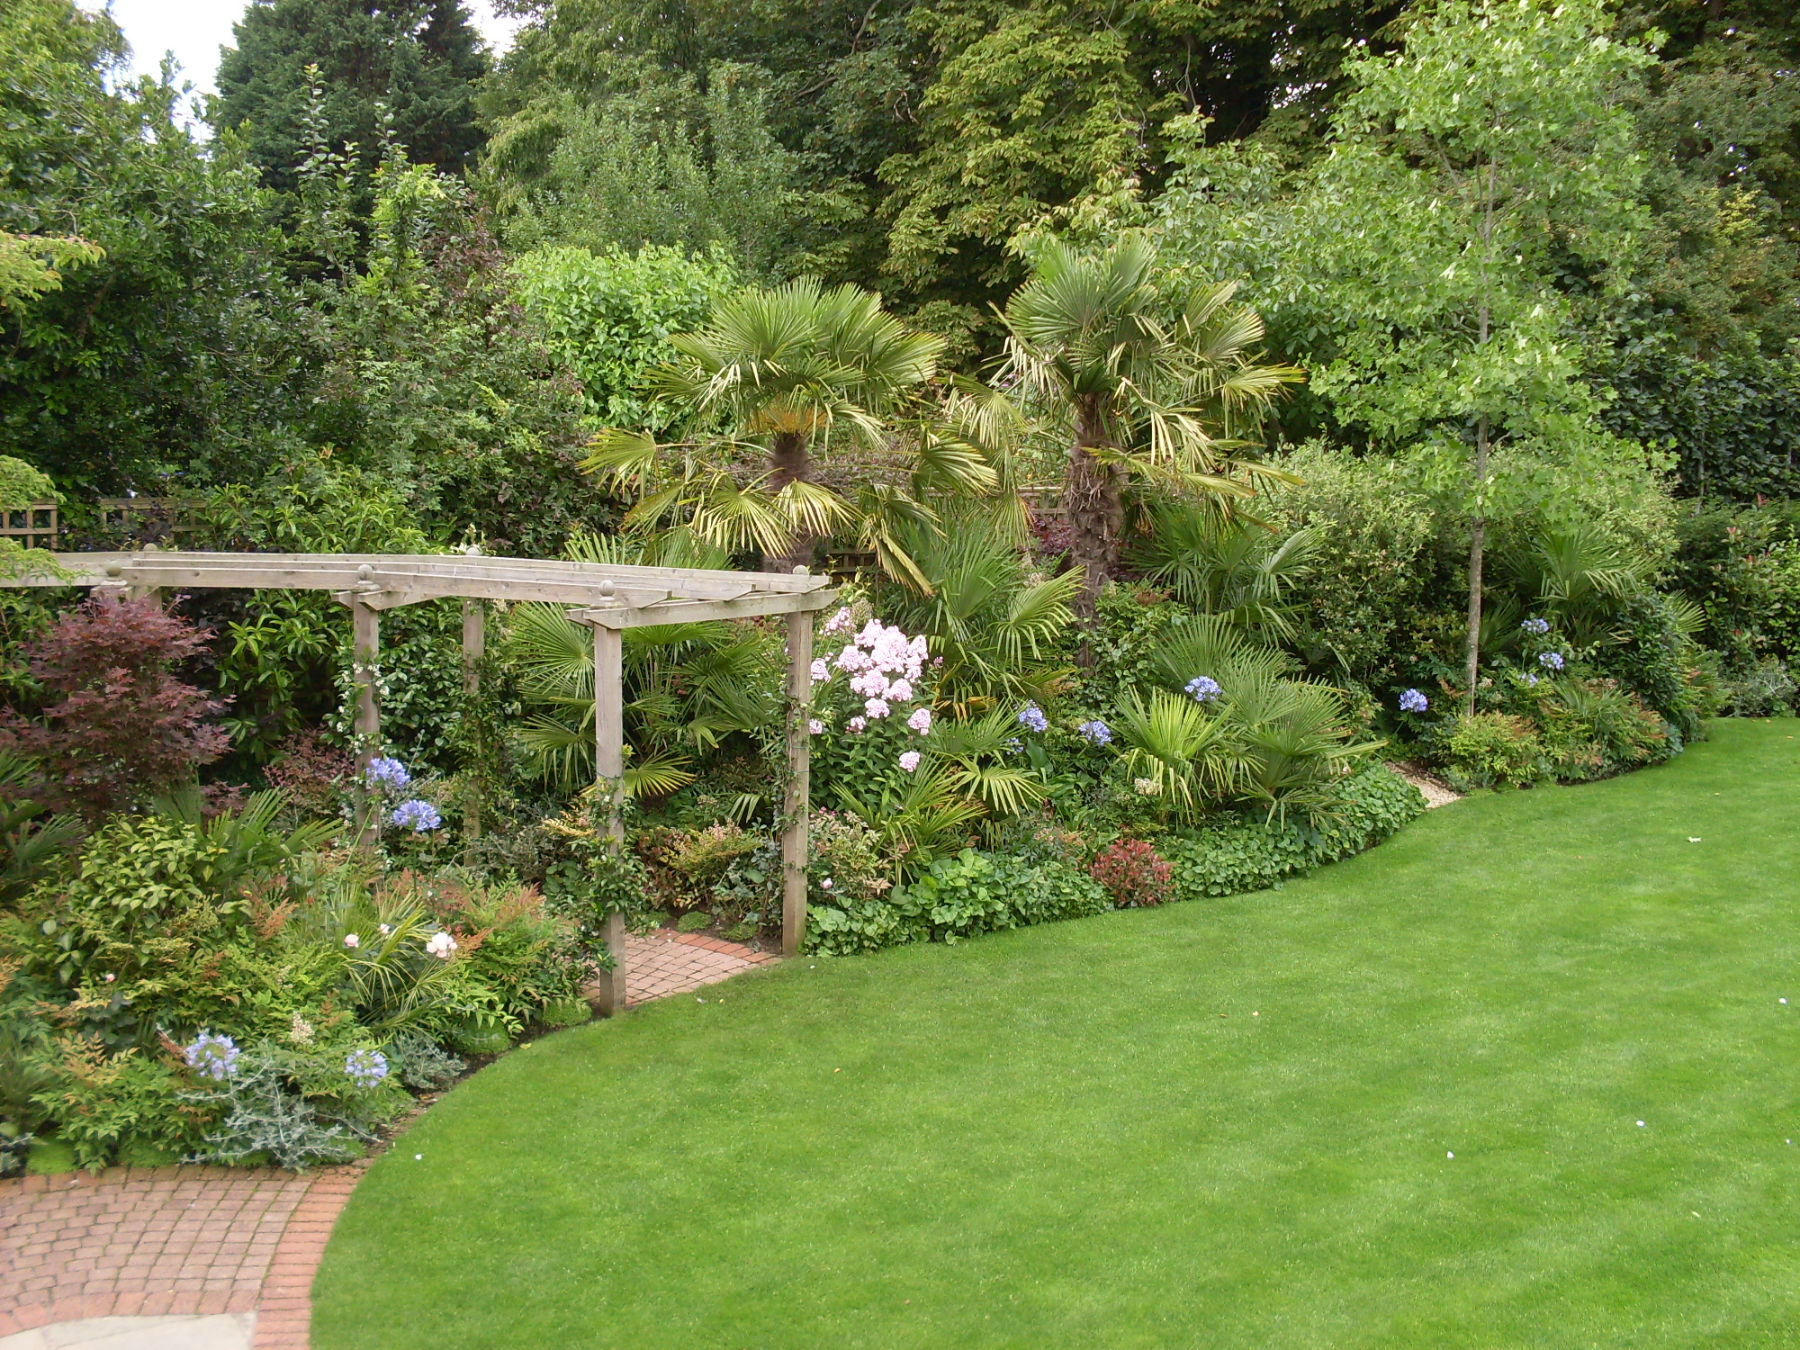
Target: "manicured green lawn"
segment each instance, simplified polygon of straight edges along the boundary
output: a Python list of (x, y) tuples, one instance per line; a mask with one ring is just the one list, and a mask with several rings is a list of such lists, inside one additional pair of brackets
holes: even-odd
[(787, 967), (538, 1042), (459, 1086), (371, 1170), (338, 1226), (316, 1286), (314, 1343), (320, 1350), (519, 1347), (766, 1347), (1783, 1346), (1800, 1338), (1800, 726), (1730, 722), (1670, 766), (1609, 783), (1473, 799), (1433, 813), (1378, 850), (1271, 893), (1055, 925), (963, 944)]

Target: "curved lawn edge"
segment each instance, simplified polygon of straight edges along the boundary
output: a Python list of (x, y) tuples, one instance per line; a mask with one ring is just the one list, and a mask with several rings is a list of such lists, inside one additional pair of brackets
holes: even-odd
[(1796, 1099), (1783, 982), (1794, 970), (1800, 744), (1791, 723), (1725, 724), (1670, 765), (1602, 783), (1472, 799), (1429, 815), (1378, 848), (1267, 892), (1013, 931), (948, 948), (913, 946), (851, 960), (804, 960), (522, 1048), (449, 1093), (369, 1172), (339, 1224), (315, 1287), (314, 1344), (326, 1350), (366, 1346), (1236, 1344), (1776, 1343), (1792, 1338), (1796, 1246), (1781, 1239), (1796, 1200)]

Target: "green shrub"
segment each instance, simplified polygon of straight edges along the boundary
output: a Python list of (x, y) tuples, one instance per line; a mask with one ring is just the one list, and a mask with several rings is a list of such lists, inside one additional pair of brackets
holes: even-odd
[(548, 1003), (538, 1011), (535, 1018), (538, 1024), (547, 1028), (559, 1028), (582, 1025), (593, 1019), (593, 1012), (587, 1001), (577, 995)]
[(703, 930), (711, 926), (713, 917), (707, 913), (699, 911), (692, 911), (681, 916), (677, 923), (677, 931), (684, 933), (691, 933)]
[(1274, 489), (1264, 514), (1285, 531), (1308, 527), (1323, 534), (1328, 560), (1298, 593), (1301, 614), (1297, 647), (1310, 666), (1378, 690), (1402, 682), (1395, 656), (1416, 645), (1415, 628), (1434, 576), (1433, 551), (1439, 529), (1420, 471), (1405, 458), (1365, 457), (1315, 441), (1299, 447), (1282, 461), (1282, 466), (1303, 480), (1300, 485)]
[(1603, 777), (1666, 760), (1681, 748), (1680, 739), (1658, 713), (1646, 708), (1636, 696), (1612, 680), (1567, 678), (1545, 683), (1538, 714), (1543, 745), (1558, 779), (1578, 781)]
[(1342, 780), (1337, 786), (1335, 806), (1309, 822), (1309, 844), (1315, 863), (1329, 863), (1360, 853), (1393, 835), (1425, 811), (1426, 803), (1418, 788), (1383, 763), (1373, 763)]
[(1450, 725), (1441, 742), (1447, 777), (1458, 788), (1521, 787), (1543, 778), (1548, 768), (1543, 744), (1531, 723), (1524, 717), (1498, 712), (1479, 712), (1459, 715)]
[(1287, 877), (1305, 871), (1314, 859), (1303, 831), (1297, 824), (1229, 817), (1220, 823), (1173, 837), (1164, 845), (1164, 855), (1171, 865), (1176, 899), (1187, 900), (1251, 892), (1268, 888)]
[(1047, 860), (1033, 863), (967, 848), (955, 857), (937, 859), (920, 877), (895, 893), (892, 902), (931, 940), (953, 942), (981, 933), (1107, 912), (1113, 905), (1105, 885), (1067, 864)]

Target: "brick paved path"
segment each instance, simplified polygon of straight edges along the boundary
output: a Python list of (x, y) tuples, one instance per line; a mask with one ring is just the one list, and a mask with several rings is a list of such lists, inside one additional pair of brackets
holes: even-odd
[(178, 1167), (128, 1169), (0, 1180), (0, 1336), (63, 1322), (103, 1317), (257, 1312), (257, 1347), (278, 1350), (306, 1347), (307, 1290), (331, 1225), (362, 1169), (351, 1165), (302, 1176), (278, 1170)]
[(678, 934), (662, 930), (645, 937), (628, 936), (626, 942), (626, 992), (628, 1006), (689, 991), (778, 960), (774, 955), (736, 944), (692, 934)]
[[(116, 1168), (100, 1173), (0, 1179), (0, 1337), (61, 1323), (112, 1317), (255, 1313), (255, 1350), (308, 1350), (311, 1285), (334, 1222), (367, 1165), (367, 1161), (301, 1175), (274, 1169), (196, 1167)], [(627, 938), (627, 994), (632, 1005), (693, 990), (778, 959), (771, 954), (704, 936), (664, 933)]]

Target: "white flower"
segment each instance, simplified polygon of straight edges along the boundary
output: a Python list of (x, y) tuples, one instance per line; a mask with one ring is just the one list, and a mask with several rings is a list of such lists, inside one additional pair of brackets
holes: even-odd
[(344, 935), (343, 944), (346, 948), (355, 949), (360, 946), (360, 939), (358, 934), (354, 933)]
[(822, 720), (815, 718), (809, 720), (809, 734), (817, 736), (824, 733), (825, 727)]
[[(107, 972), (103, 978), (105, 982), (114, 982), (116, 978), (115, 973)], [(1785, 999), (1781, 1000), (1785, 1003)]]
[(426, 952), (442, 960), (448, 960), (451, 955), (457, 948), (457, 944), (454, 938), (447, 932), (440, 930), (431, 937), (426, 944)]
[(830, 679), (830, 670), (828, 662), (823, 658), (816, 658), (811, 663), (811, 680), (815, 683), (824, 682)]
[(1150, 796), (1160, 796), (1160, 786), (1154, 778), (1135, 778), (1133, 784), (1135, 790), (1139, 795)]
[(866, 718), (860, 715), (850, 718), (845, 725), (848, 731), (859, 734), (866, 728), (867, 722)]
[(883, 698), (873, 697), (865, 700), (865, 712), (870, 719), (879, 720), (888, 716), (891, 710), (890, 706)]
[(833, 890), (834, 884), (833, 878), (826, 877), (821, 880), (821, 887), (825, 890)]
[(911, 682), (904, 677), (890, 684), (886, 694), (895, 701), (902, 702), (911, 701), (914, 696), (914, 692)]
[(386, 923), (378, 924), (378, 929), (382, 936), (389, 936), (392, 932), (392, 927)]
[(910, 773), (916, 770), (921, 760), (921, 754), (916, 751), (907, 751), (899, 756), (898, 763), (903, 771)]

